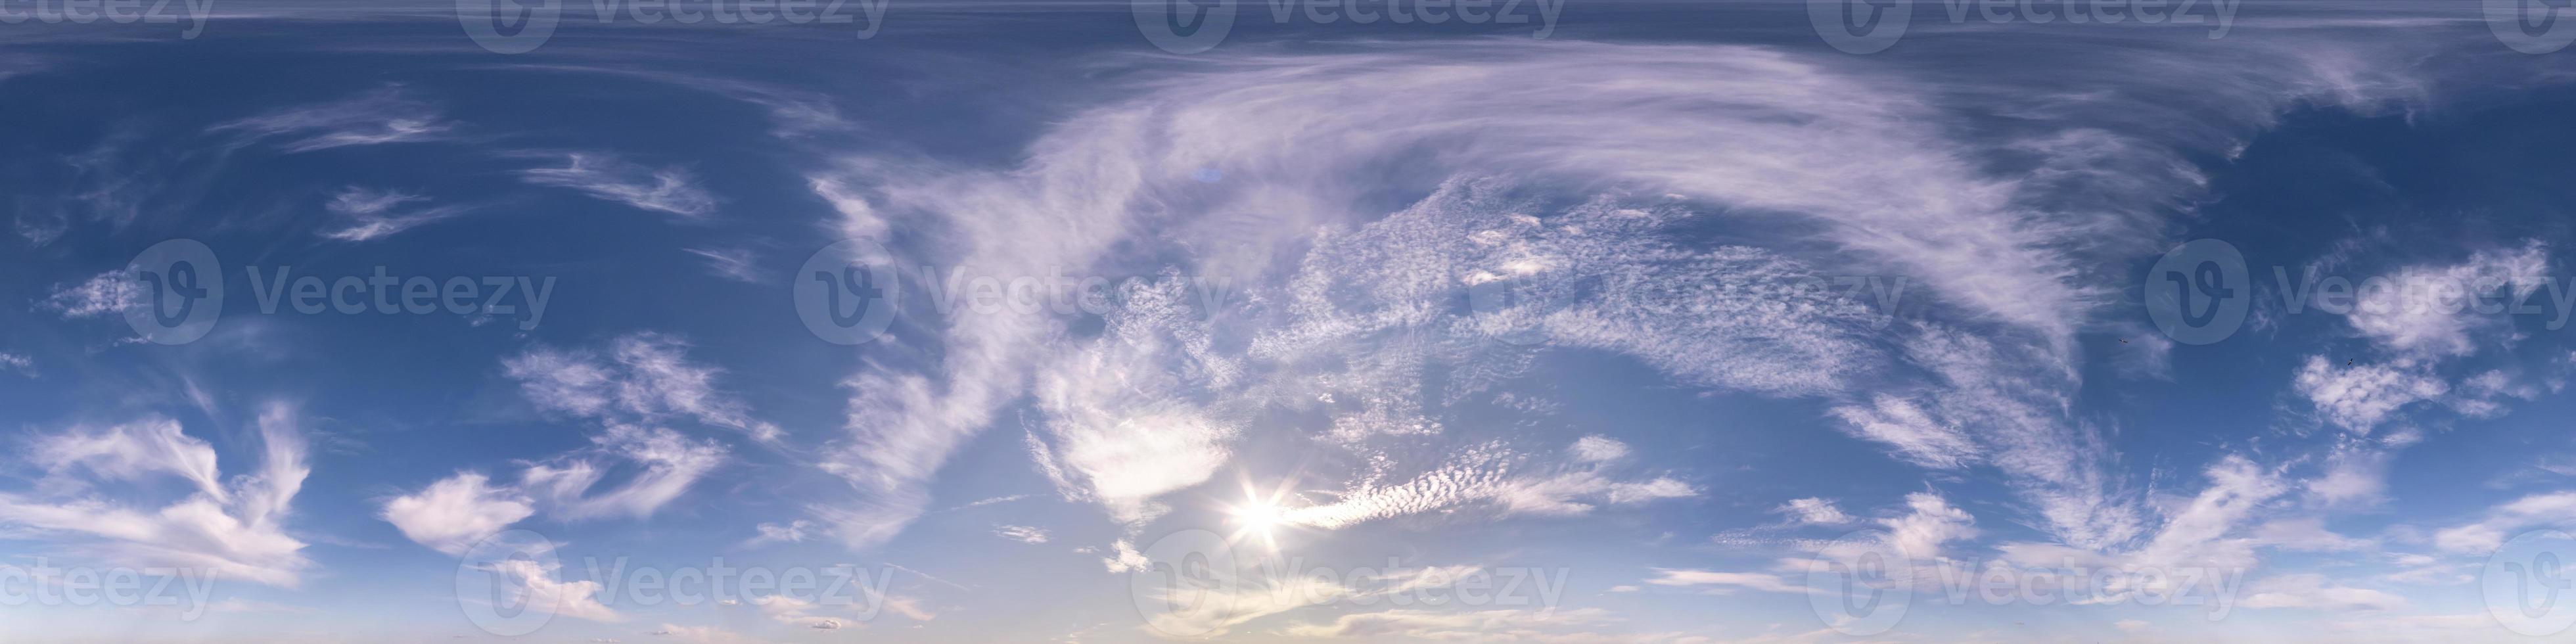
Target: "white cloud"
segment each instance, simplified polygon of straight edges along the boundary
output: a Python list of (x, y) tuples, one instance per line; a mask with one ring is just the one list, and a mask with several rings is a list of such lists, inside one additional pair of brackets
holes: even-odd
[(530, 168), (520, 171), (521, 179), (530, 184), (574, 189), (599, 199), (624, 203), (637, 208), (693, 218), (711, 215), (717, 207), (717, 199), (696, 183), (695, 175), (686, 168), (677, 166), (655, 169), (625, 161), (611, 154), (595, 152), (562, 153), (563, 166)]
[(461, 555), (479, 542), (534, 514), (533, 504), (515, 489), (490, 486), (488, 478), (482, 474), (467, 472), (444, 479), (415, 494), (395, 498), (387, 502), (380, 516), (394, 525), (412, 541), (449, 555)]
[(1588, 435), (1578, 440), (1569, 448), (1569, 452), (1578, 462), (1591, 463), (1602, 463), (1620, 460), (1629, 454), (1629, 447), (1622, 442), (1599, 435)]
[(665, 623), (649, 634), (691, 644), (752, 644), (758, 640), (712, 626), (698, 627), (681, 626)]
[(1862, 437), (1888, 444), (1918, 466), (1940, 469), (1954, 469), (1972, 462), (1979, 451), (1974, 442), (1958, 427), (1935, 419), (1914, 402), (1890, 394), (1878, 394), (1870, 407), (1854, 405), (1838, 407), (1831, 412), (1850, 426), (1853, 432)]
[(2402, 361), (2387, 365), (2337, 366), (2323, 356), (2310, 356), (2295, 377), (2294, 388), (2309, 399), (2326, 419), (2355, 433), (2367, 433), (2404, 406), (2417, 402), (2437, 399), (2451, 389), (2438, 378), (2417, 368), (2412, 362)]
[(1447, 463), (1404, 482), (1388, 485), (1366, 483), (1344, 492), (1332, 503), (1288, 508), (1281, 513), (1285, 522), (1328, 529), (1337, 529), (1372, 520), (1471, 506), (1487, 507), (1502, 515), (1572, 516), (1590, 513), (1600, 504), (1635, 505), (1661, 499), (1695, 496), (1699, 491), (1680, 481), (1663, 477), (1641, 480), (1618, 480), (1589, 469), (1549, 471), (1523, 467), (1528, 457), (1498, 446), (1490, 445), (1455, 453)]
[(434, 107), (410, 97), (400, 86), (389, 86), (348, 99), (290, 108), (212, 126), (211, 132), (237, 134), (237, 146), (262, 141), (273, 141), (276, 146), (292, 154), (348, 146), (429, 141), (446, 138), (453, 128)]
[(1779, 575), (1767, 573), (1745, 573), (1723, 572), (1694, 569), (1670, 569), (1656, 568), (1657, 576), (1643, 581), (1648, 584), (1667, 586), (1706, 586), (1739, 587), (1768, 592), (1795, 593), (1804, 593), (1808, 590), (1803, 586), (1791, 584)]
[(600, 602), (596, 596), (605, 589), (598, 581), (566, 581), (558, 579), (560, 565), (541, 564), (537, 561), (523, 558), (511, 558), (476, 564), (500, 577), (518, 595), (517, 600), (524, 603), (526, 610), (549, 612), (555, 615), (601, 622), (620, 622), (625, 618)]
[(794, 543), (804, 541), (809, 535), (814, 526), (812, 521), (797, 519), (784, 524), (763, 522), (755, 526), (758, 535), (745, 541), (743, 545), (748, 547), (771, 543)]
[[(1596, 608), (1559, 610), (1519, 610), (1505, 609), (1453, 612), (1415, 609), (1401, 609), (1341, 615), (1326, 623), (1295, 624), (1282, 629), (1281, 633), (1291, 637), (1322, 638), (1376, 638), (1392, 636), (1427, 641), (1516, 641), (1571, 642), (1568, 634), (1544, 633), (1540, 630), (1609, 622), (1606, 611)], [(1654, 641), (1651, 637), (1632, 635), (1619, 641), (1637, 642)]]
[(1775, 512), (1786, 514), (1796, 523), (1811, 525), (1838, 525), (1851, 522), (1853, 518), (1842, 511), (1832, 500), (1820, 498), (1801, 498), (1792, 500), (1774, 509)]
[(678, 337), (642, 331), (615, 339), (605, 359), (591, 351), (567, 351), (538, 346), (504, 360), (504, 374), (521, 382), (521, 392), (539, 408), (615, 424), (652, 424), (680, 417), (735, 431), (763, 443), (773, 443), (785, 435), (776, 425), (753, 418), (746, 402), (715, 387), (715, 380), (725, 371), (691, 361), (686, 354), (688, 345)]
[(16, 371), (28, 377), (37, 377), (38, 373), (33, 359), (25, 355), (4, 352), (0, 352), (0, 368)]
[(2433, 543), (2442, 550), (2466, 554), (2489, 554), (2500, 548), (2512, 532), (2540, 526), (2576, 526), (2576, 492), (2556, 492), (2525, 496), (2489, 509), (2484, 518), (2476, 522), (2439, 530), (2433, 536)]
[(60, 544), (75, 551), (126, 566), (176, 566), (211, 570), (222, 576), (282, 587), (295, 587), (312, 562), (301, 553), (304, 543), (286, 533), (283, 521), (310, 470), (306, 460), (306, 445), (296, 409), (280, 402), (264, 405), (257, 421), (263, 452), (257, 469), (219, 485), (212, 454), (201, 440), (181, 434), (176, 423), (155, 417), (109, 429), (36, 436), (29, 462), (59, 473), (74, 492), (98, 484), (132, 481), (148, 474), (206, 481), (184, 498), (156, 509), (108, 501), (90, 493), (60, 499), (66, 488), (42, 486), (34, 493), (0, 492), (0, 524), (21, 528), (28, 539)]
[(51, 311), (66, 319), (74, 319), (122, 315), (127, 308), (141, 306), (144, 293), (136, 280), (132, 279), (123, 268), (99, 274), (79, 283), (70, 285), (56, 284), (45, 299), (37, 305), (37, 309)]
[(608, 467), (579, 456), (530, 464), (521, 475), (518, 488), (543, 501), (549, 513), (574, 520), (616, 515), (644, 519), (680, 495), (725, 460), (726, 451), (721, 445), (704, 441), (693, 441), (667, 429), (614, 425), (593, 439), (599, 451), (632, 464), (637, 470), (622, 485), (593, 492)]
[(1046, 543), (1049, 539), (1049, 533), (1044, 529), (1026, 526), (1010, 525), (997, 525), (994, 529), (994, 534), (1000, 537), (1031, 544), (1039, 544)]
[(1902, 553), (1916, 559), (1931, 559), (1940, 557), (1943, 543), (1975, 537), (1979, 532), (1973, 525), (1974, 519), (1965, 511), (1952, 506), (1943, 497), (1927, 492), (1917, 492), (1906, 495), (1908, 514), (1880, 521), (1889, 529), (1888, 541)]
[(379, 190), (352, 186), (335, 195), (325, 208), (343, 219), (338, 228), (319, 232), (323, 237), (343, 241), (366, 241), (390, 236), (419, 226), (464, 214), (472, 209), (466, 206), (454, 205), (425, 208), (409, 208), (406, 204), (427, 201), (427, 197), (388, 190)]
[(706, 260), (711, 274), (738, 282), (757, 284), (761, 279), (756, 264), (756, 258), (753, 252), (748, 249), (738, 248), (690, 248), (683, 251), (702, 257)]
[(2474, 352), (2473, 332), (2506, 332), (2503, 316), (2477, 312), (2475, 297), (2510, 304), (2539, 286), (2528, 279), (2549, 276), (2547, 248), (2536, 241), (2518, 249), (2478, 251), (2462, 264), (2443, 266), (2412, 266), (2378, 278), (2387, 288), (2360, 288), (2346, 320), (2363, 336), (2392, 351), (2414, 356), (2460, 356)]
[(192, 482), (199, 491), (220, 502), (228, 495), (220, 481), (215, 452), (207, 442), (184, 434), (178, 422), (159, 416), (128, 424), (103, 428), (77, 427), (63, 433), (35, 437), (27, 459), (57, 476), (76, 467), (105, 480), (137, 481), (154, 474), (174, 475)]
[(2375, 548), (2378, 544), (2374, 541), (2343, 536), (2325, 528), (2323, 517), (2306, 517), (2268, 521), (2253, 530), (2254, 538), (2268, 545), (2296, 551), (2332, 552), (2337, 551), (2359, 551)]
[(2289, 574), (2271, 577), (2251, 583), (2247, 589), (2248, 594), (2238, 605), (2252, 609), (2283, 608), (2394, 610), (2408, 605), (2404, 598), (2387, 592), (2372, 589), (2332, 585), (2320, 574)]

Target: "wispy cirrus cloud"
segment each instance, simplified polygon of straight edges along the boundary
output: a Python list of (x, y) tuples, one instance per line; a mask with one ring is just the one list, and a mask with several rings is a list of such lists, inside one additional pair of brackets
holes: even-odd
[(758, 283), (761, 279), (756, 265), (757, 257), (752, 250), (741, 248), (691, 248), (682, 250), (705, 259), (710, 274), (743, 283)]
[(627, 161), (615, 155), (602, 152), (568, 152), (559, 154), (560, 165), (519, 170), (520, 179), (528, 184), (572, 189), (602, 200), (623, 203), (633, 207), (690, 218), (704, 217), (713, 213), (717, 206), (716, 198), (699, 185), (693, 172), (682, 166), (654, 168)]
[(412, 97), (410, 91), (399, 85), (390, 85), (346, 99), (287, 108), (215, 125), (208, 132), (233, 136), (235, 148), (265, 142), (291, 154), (342, 147), (430, 141), (449, 138), (454, 128), (434, 106)]
[(325, 209), (341, 218), (338, 227), (318, 232), (321, 236), (334, 240), (359, 242), (388, 237), (419, 226), (455, 217), (471, 211), (471, 206), (449, 205), (430, 207), (412, 207), (407, 205), (427, 201), (428, 197), (396, 191), (351, 186), (338, 193), (325, 205)]
[(520, 383), (521, 393), (540, 409), (613, 424), (645, 425), (682, 419), (737, 432), (761, 443), (775, 443), (785, 433), (774, 424), (753, 417), (748, 402), (717, 388), (714, 381), (725, 371), (689, 359), (687, 342), (677, 336), (643, 331), (609, 341), (606, 353), (583, 349), (567, 350), (538, 346), (503, 360), (504, 374)]

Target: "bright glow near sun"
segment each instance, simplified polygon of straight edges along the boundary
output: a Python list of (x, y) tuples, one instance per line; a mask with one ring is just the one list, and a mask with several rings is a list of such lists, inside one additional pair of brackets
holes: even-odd
[(1281, 484), (1280, 489), (1265, 495), (1247, 480), (1244, 485), (1245, 497), (1243, 502), (1227, 507), (1226, 511), (1231, 520), (1237, 527), (1233, 540), (1240, 541), (1256, 537), (1271, 550), (1278, 550), (1278, 531), (1293, 526), (1289, 519), (1287, 509), (1280, 503), (1287, 495), (1287, 485)]

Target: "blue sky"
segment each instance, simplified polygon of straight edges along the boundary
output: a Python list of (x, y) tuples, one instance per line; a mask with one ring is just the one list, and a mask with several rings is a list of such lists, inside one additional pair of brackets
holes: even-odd
[(2555, 603), (2576, 526), (2576, 441), (2567, 433), (2576, 147), (2567, 27), (2521, 21), (2513, 2), (1715, 3), (683, 3), (559, 3), (183, 3), (125, 8), (52, 1), (0, 3), (0, 211), (0, 423), (0, 639), (20, 642), (838, 642), (1409, 642), (2531, 641), (2565, 636), (2576, 608)]

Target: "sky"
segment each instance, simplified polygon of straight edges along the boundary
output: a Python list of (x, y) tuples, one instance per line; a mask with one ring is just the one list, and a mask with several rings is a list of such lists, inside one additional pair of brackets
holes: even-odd
[(2576, 435), (2568, 432), (2575, 310), (2576, 22), (2545, 2), (2162, 1), (1138, 0), (417, 2), (0, 0), (0, 508), (0, 640), (15, 642), (2270, 642), (2557, 641), (2575, 624)]

